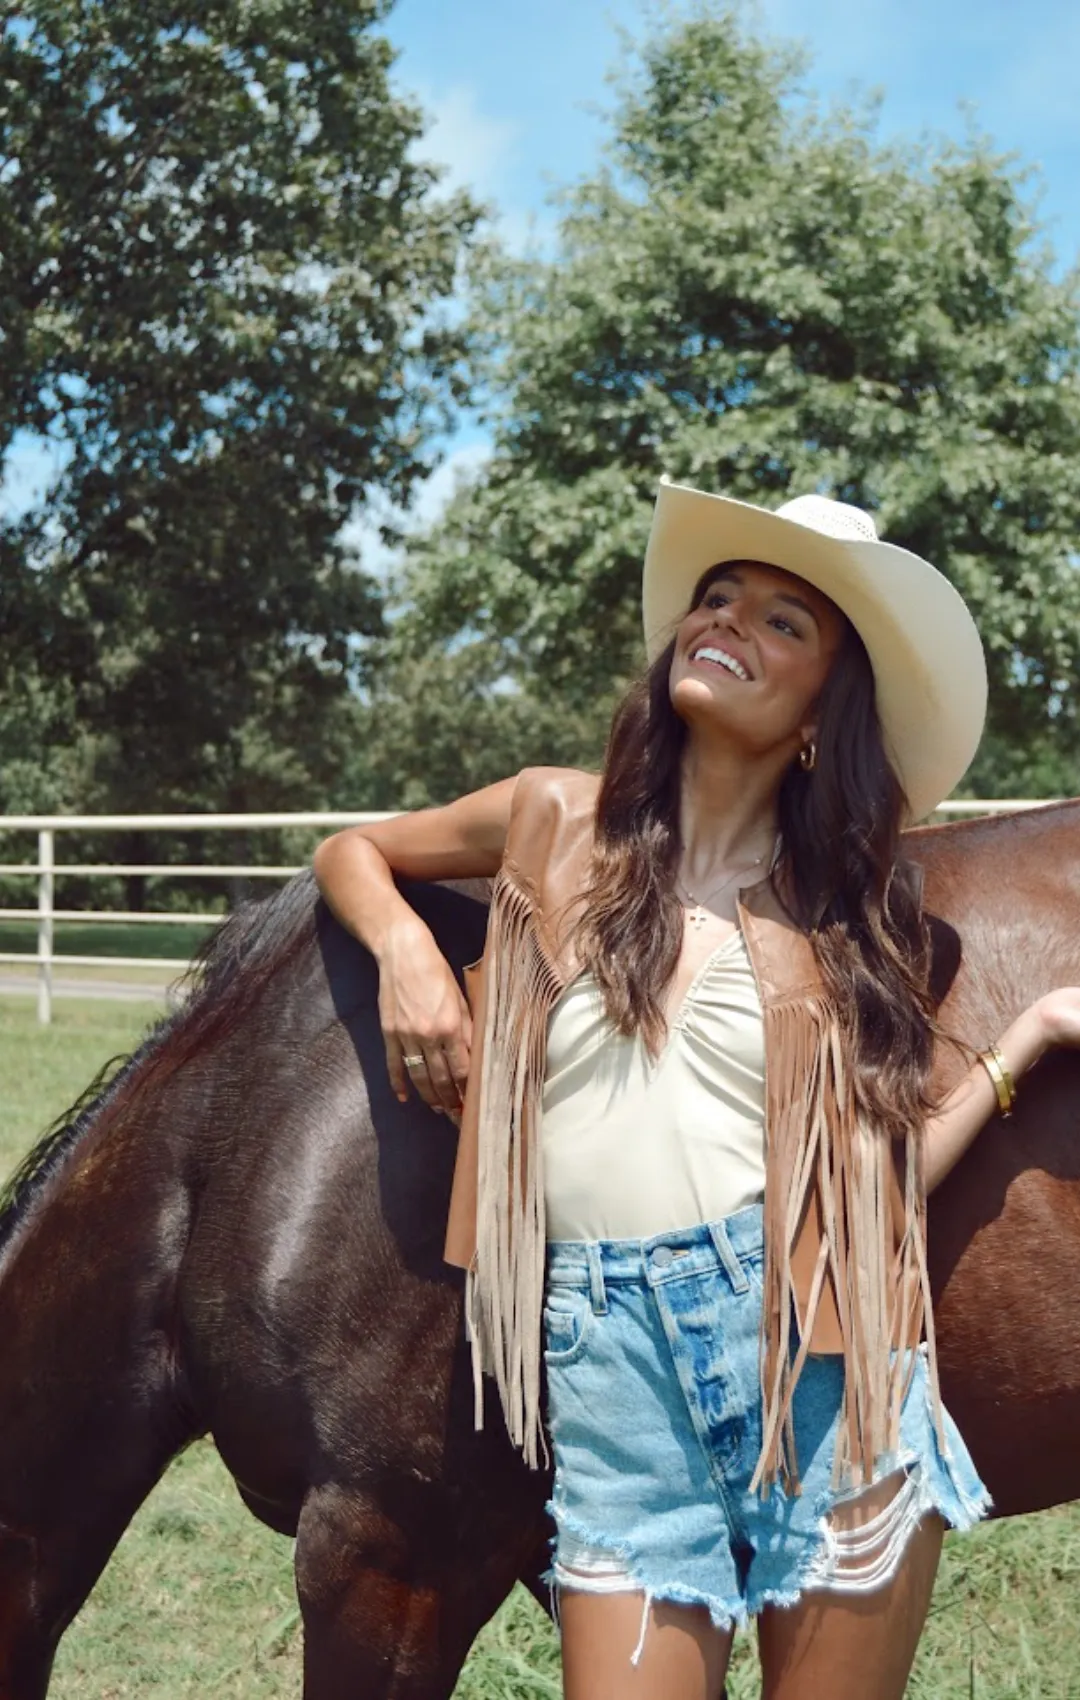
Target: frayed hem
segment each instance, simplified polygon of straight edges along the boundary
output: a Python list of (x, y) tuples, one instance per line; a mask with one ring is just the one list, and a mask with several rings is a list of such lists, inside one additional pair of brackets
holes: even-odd
[(988, 1490), (984, 1486), (978, 1495), (973, 1497), (965, 1492), (955, 1481), (951, 1486), (961, 1513), (958, 1518), (951, 1507), (935, 1502), (929, 1507), (939, 1513), (951, 1531), (966, 1533), (989, 1516), (994, 1508), (994, 1502)]
[[(626, 1544), (600, 1536), (580, 1520), (562, 1510), (552, 1499), (545, 1507), (556, 1523), (557, 1530), (583, 1545), (605, 1553), (626, 1571), (626, 1587), (618, 1591), (641, 1593), (644, 1597), (641, 1631), (630, 1663), (637, 1666), (643, 1649), (648, 1619), (656, 1603), (707, 1609), (713, 1628), (725, 1632), (748, 1626), (750, 1616), (742, 1599), (727, 1600), (675, 1581), (651, 1583), (642, 1576), (639, 1564)], [(566, 1581), (554, 1556), (559, 1534), (552, 1538), (553, 1561), (541, 1578), (552, 1593), (553, 1602), (558, 1590), (601, 1593), (615, 1590), (590, 1585), (590, 1578), (585, 1574), (571, 1582)]]
[[(799, 1564), (790, 1586), (766, 1588), (748, 1597), (747, 1610), (752, 1617), (769, 1607), (788, 1609), (798, 1604), (808, 1592), (821, 1592), (844, 1596), (877, 1593), (895, 1579), (913, 1535), (928, 1515), (937, 1514), (950, 1529), (965, 1533), (992, 1510), (992, 1500), (985, 1487), (974, 1497), (964, 1491), (943, 1459), (940, 1466), (948, 1482), (948, 1493), (936, 1489), (921, 1458), (910, 1455), (877, 1478), (877, 1483), (902, 1470), (905, 1477), (894, 1498), (874, 1520), (850, 1532), (874, 1543), (866, 1531), (885, 1526), (884, 1557), (868, 1566), (869, 1574), (861, 1574), (854, 1568), (847, 1576), (841, 1568), (843, 1542), (829, 1520), (837, 1502), (831, 1494), (822, 1495), (815, 1508), (819, 1539), (813, 1551)], [(919, 1479), (910, 1496), (914, 1504), (895, 1513), (903, 1537), (896, 1541), (896, 1532), (888, 1530), (888, 1515), (895, 1503), (901, 1499), (917, 1470)]]
[[(721, 1596), (671, 1580), (654, 1586), (644, 1577), (639, 1559), (625, 1543), (608, 1540), (550, 1499), (547, 1508), (561, 1534), (608, 1558), (625, 1572), (624, 1591), (645, 1595), (642, 1628), (634, 1660), (640, 1655), (650, 1611), (655, 1602), (706, 1609), (715, 1628), (725, 1632), (745, 1627), (767, 1607), (791, 1608), (809, 1593), (872, 1594), (891, 1584), (900, 1570), (912, 1538), (928, 1515), (938, 1515), (948, 1528), (961, 1532), (971, 1529), (993, 1510), (992, 1500), (946, 1411), (941, 1437), (934, 1425), (931, 1390), (925, 1383), (927, 1431), (919, 1435), (920, 1410), (915, 1406), (914, 1445), (902, 1438), (895, 1452), (879, 1459), (872, 1483), (838, 1495), (833, 1485), (821, 1486), (812, 1497), (812, 1511), (787, 1554), (758, 1549), (751, 1565), (748, 1592)], [(900, 1477), (896, 1492), (880, 1510), (853, 1528), (836, 1527), (837, 1507), (893, 1477)], [(589, 1590), (587, 1571), (567, 1581), (554, 1561), (543, 1577), (554, 1595), (558, 1588)], [(773, 1570), (777, 1585), (755, 1587), (755, 1573)], [(608, 1576), (608, 1592), (624, 1580)]]
[[(942, 1444), (939, 1445), (934, 1423), (933, 1398), (929, 1380), (926, 1385), (927, 1414), (930, 1425), (932, 1442), (937, 1452), (940, 1467), (948, 1482), (960, 1514), (957, 1518), (952, 1508), (935, 1503), (930, 1507), (941, 1515), (949, 1527), (958, 1532), (966, 1532), (988, 1516), (993, 1509), (992, 1497), (978, 1475), (972, 1462), (971, 1472), (978, 1485), (978, 1492), (973, 1495), (966, 1492), (958, 1479), (954, 1461), (949, 1452), (949, 1437), (943, 1420)], [(943, 1417), (949, 1420), (942, 1405)]]

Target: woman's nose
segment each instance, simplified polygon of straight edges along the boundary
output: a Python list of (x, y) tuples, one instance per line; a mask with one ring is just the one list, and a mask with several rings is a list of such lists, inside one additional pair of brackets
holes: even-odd
[(711, 623), (718, 628), (724, 630), (729, 630), (738, 635), (743, 635), (745, 618), (745, 611), (739, 603), (727, 602), (721, 607), (713, 608)]

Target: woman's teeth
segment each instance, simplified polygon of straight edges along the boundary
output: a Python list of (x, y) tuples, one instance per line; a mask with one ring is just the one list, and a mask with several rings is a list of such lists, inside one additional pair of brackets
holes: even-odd
[(724, 651), (708, 646), (701, 646), (693, 653), (692, 660), (706, 660), (724, 667), (740, 679), (746, 681), (750, 680), (750, 675), (738, 660)]

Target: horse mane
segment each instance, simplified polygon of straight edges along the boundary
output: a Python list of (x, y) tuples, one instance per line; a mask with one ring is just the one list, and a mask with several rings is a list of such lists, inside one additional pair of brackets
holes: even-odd
[(158, 1021), (133, 1053), (108, 1060), (76, 1102), (67, 1108), (37, 1141), (0, 1190), (0, 1255), (84, 1135), (155, 1089), (160, 1089), (195, 1052), (205, 1052), (233, 1031), (259, 1000), (273, 978), (315, 932), (315, 885), (311, 872), (304, 872), (268, 898), (246, 901), (203, 944), (180, 983), (189, 993), (181, 1006)]

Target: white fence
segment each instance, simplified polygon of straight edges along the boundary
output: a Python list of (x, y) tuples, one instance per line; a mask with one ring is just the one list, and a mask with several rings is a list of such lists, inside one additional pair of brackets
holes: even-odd
[(43, 1025), (52, 1021), (53, 967), (159, 968), (182, 971), (189, 966), (189, 957), (95, 955), (64, 953), (53, 948), (56, 923), (218, 924), (226, 917), (204, 913), (152, 910), (130, 911), (57, 908), (55, 901), (56, 881), (67, 876), (111, 878), (139, 875), (165, 877), (285, 879), (302, 870), (298, 867), (227, 863), (172, 864), (76, 863), (56, 860), (57, 836), (66, 833), (243, 831), (300, 828), (333, 830), (347, 825), (387, 818), (386, 812), (344, 812), (74, 816), (0, 815), (0, 832), (36, 834), (37, 862), (0, 863), (0, 876), (15, 876), (37, 881), (37, 907), (0, 908), (0, 920), (37, 922), (37, 951), (0, 951), (0, 964), (36, 963), (37, 1015)]
[[(181, 864), (72, 863), (56, 861), (57, 836), (66, 833), (243, 831), (300, 828), (333, 829), (389, 817), (385, 812), (346, 812), (76, 816), (0, 815), (0, 832), (36, 834), (37, 862), (0, 863), (0, 874), (37, 881), (37, 907), (0, 908), (0, 920), (37, 922), (37, 949), (33, 952), (0, 951), (0, 964), (36, 964), (37, 1014), (42, 1025), (51, 1022), (54, 966), (87, 967), (187, 969), (190, 958), (72, 954), (54, 950), (55, 927), (59, 923), (191, 924), (214, 925), (225, 917), (193, 912), (156, 911), (76, 910), (55, 907), (55, 883), (66, 876), (117, 878), (133, 875), (208, 878), (287, 878), (300, 871), (299, 867), (246, 864)], [(947, 800), (936, 813), (940, 817), (1009, 812), (1045, 804), (1048, 800)]]

